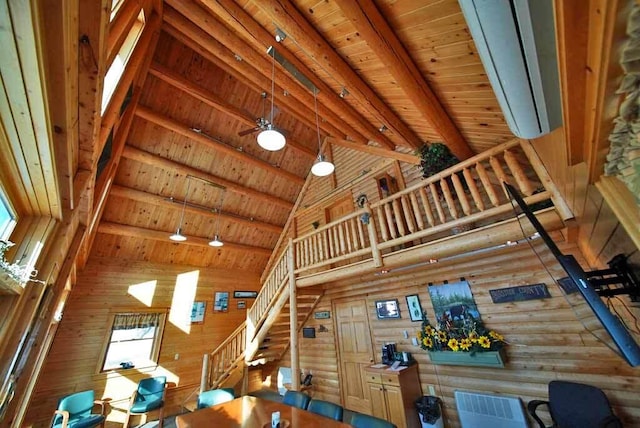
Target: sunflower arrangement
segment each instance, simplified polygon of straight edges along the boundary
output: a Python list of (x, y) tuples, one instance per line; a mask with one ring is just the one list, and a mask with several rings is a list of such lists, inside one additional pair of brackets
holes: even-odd
[(469, 353), (492, 351), (497, 351), (507, 344), (503, 336), (495, 331), (486, 329), (480, 320), (474, 319), (468, 319), (461, 321), (441, 323), (435, 327), (431, 325), (425, 316), (423, 319), (422, 327), (417, 335), (419, 343), (422, 349), (432, 351), (471, 352)]

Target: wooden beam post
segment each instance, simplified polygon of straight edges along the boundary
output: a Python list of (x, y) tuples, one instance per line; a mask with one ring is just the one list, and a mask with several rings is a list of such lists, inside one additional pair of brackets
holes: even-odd
[(289, 274), (289, 294), (290, 316), (290, 350), (292, 390), (297, 391), (300, 389), (300, 376), (299, 357), (298, 334), (297, 292), (295, 270), (295, 251), (292, 238), (290, 237), (288, 247), (288, 261), (287, 259)]

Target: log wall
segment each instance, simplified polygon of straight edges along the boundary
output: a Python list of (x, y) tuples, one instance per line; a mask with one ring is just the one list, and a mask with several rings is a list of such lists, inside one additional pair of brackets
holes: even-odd
[[(203, 354), (210, 352), (230, 334), (246, 317), (246, 309), (237, 309), (237, 299), (233, 298), (233, 290), (259, 290), (259, 278), (256, 274), (242, 271), (198, 268), (176, 265), (163, 265), (91, 258), (85, 269), (81, 272), (65, 308), (65, 314), (45, 364), (30, 405), (25, 426), (47, 427), (60, 396), (76, 391), (95, 389), (96, 398), (110, 398), (107, 428), (121, 426), (128, 400), (139, 379), (155, 375), (166, 374), (171, 385), (167, 392), (166, 414), (174, 414), (179, 411), (183, 402), (195, 399), (195, 395), (189, 397), (199, 386)], [(124, 308), (143, 309), (148, 308), (169, 309), (157, 369), (142, 368), (99, 374), (98, 367), (102, 346), (110, 327), (107, 323), (109, 314)], [(203, 324), (190, 324), (183, 321), (191, 312), (192, 300), (206, 301), (206, 312)], [(230, 295), (228, 313), (213, 313), (214, 293), (218, 291), (228, 291)], [(140, 288), (153, 289), (151, 301), (136, 293), (143, 301), (130, 294), (132, 285), (149, 284)], [(252, 303), (251, 299), (244, 299), (248, 308)], [(137, 419), (132, 417), (131, 426), (135, 425)]]
[[(591, 384), (603, 389), (611, 401), (615, 412), (629, 427), (640, 422), (640, 400), (636, 392), (640, 389), (640, 370), (629, 366), (586, 330), (578, 320), (560, 288), (553, 281), (550, 274), (557, 279), (564, 276), (558, 264), (541, 242), (533, 247), (540, 253), (541, 259), (526, 244), (415, 269), (365, 278), (359, 280), (329, 285), (317, 311), (331, 308), (333, 302), (358, 297), (367, 299), (374, 353), (379, 363), (381, 345), (387, 342), (397, 342), (399, 351), (410, 351), (418, 362), (423, 394), (430, 395), (430, 387), (444, 400), (446, 427), (460, 427), (453, 395), (455, 389), (519, 396), (524, 403), (533, 399), (546, 399), (548, 381), (559, 379)], [(432, 365), (426, 351), (412, 345), (411, 340), (417, 333), (422, 323), (410, 321), (405, 295), (417, 294), (432, 323), (434, 319), (427, 283), (441, 284), (444, 280), (457, 281), (461, 276), (468, 280), (485, 325), (503, 334), (508, 342), (506, 368), (500, 369)], [(300, 353), (301, 367), (313, 370), (317, 397), (339, 402), (339, 372), (331, 346), (335, 341), (333, 325), (335, 320), (333, 310), (331, 320), (309, 320), (306, 325), (316, 327), (317, 339), (301, 339)], [(492, 303), (488, 290), (536, 283), (546, 283), (552, 297), (547, 299), (499, 304)], [(373, 301), (385, 298), (398, 298), (402, 317), (398, 320), (377, 320)], [(584, 263), (575, 244), (563, 244), (562, 251), (574, 253)], [(320, 324), (330, 328), (325, 332), (318, 331)], [(408, 331), (409, 339), (403, 339), (403, 331)]]

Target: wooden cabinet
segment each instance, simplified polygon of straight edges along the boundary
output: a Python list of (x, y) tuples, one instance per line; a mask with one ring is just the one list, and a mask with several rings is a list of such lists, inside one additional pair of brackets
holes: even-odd
[(364, 368), (371, 403), (372, 415), (391, 422), (399, 428), (420, 428), (421, 426), (414, 402), (422, 395), (418, 372), (418, 366), (415, 364), (397, 372), (385, 369), (368, 367)]

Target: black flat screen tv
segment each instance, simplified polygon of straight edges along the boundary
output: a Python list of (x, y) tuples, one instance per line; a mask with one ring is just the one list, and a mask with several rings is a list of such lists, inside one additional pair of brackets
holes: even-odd
[(575, 284), (580, 293), (596, 317), (623, 358), (633, 367), (640, 365), (640, 347), (634, 338), (617, 316), (610, 311), (590, 282), (589, 277), (572, 255), (566, 255), (562, 253), (537, 219), (530, 208), (524, 201), (515, 188), (504, 182), (505, 188), (526, 216), (568, 276)]

